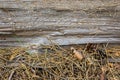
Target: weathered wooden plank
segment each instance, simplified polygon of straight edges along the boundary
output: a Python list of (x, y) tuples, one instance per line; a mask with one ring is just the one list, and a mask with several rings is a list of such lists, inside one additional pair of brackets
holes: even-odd
[(103, 9), (100, 7), (104, 7), (104, 10), (110, 6), (110, 7), (113, 6), (119, 6), (120, 2), (119, 0), (104, 0), (106, 1), (98, 0), (74, 0), (76, 1), (70, 0), (9, 0), (11, 1), (7, 0), (1, 0), (0, 5), (0, 7), (16, 8), (29, 9), (38, 8), (36, 9), (41, 8), (46, 8), (50, 7), (48, 8), (61, 9), (59, 10), (63, 9), (67, 9), (72, 10), (70, 9), (74, 10), (72, 9), (76, 10), (85, 9), (91, 9), (95, 8), (96, 10), (96, 8)]
[(91, 42), (92, 43), (120, 43), (120, 35), (119, 37), (120, 31), (120, 5), (119, 0), (113, 1), (115, 0), (109, 0), (104, 1), (96, 0), (74, 0), (76, 1), (70, 0), (71, 1), (63, 0), (36, 0), (22, 0), (18, 1), (14, 0), (0, 0), (0, 47), (7, 46), (28, 46), (32, 45), (51, 44), (51, 41), (55, 43), (60, 45), (77, 44), (83, 44)]

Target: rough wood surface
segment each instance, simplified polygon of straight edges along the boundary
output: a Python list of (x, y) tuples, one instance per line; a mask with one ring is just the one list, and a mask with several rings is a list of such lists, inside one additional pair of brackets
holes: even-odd
[(25, 46), (34, 45), (49, 44), (52, 42), (51, 41), (60, 45), (77, 44), (83, 44), (91, 42), (94, 43), (120, 43), (120, 35), (119, 37), (120, 31), (120, 0), (0, 0), (0, 47), (7, 46)]

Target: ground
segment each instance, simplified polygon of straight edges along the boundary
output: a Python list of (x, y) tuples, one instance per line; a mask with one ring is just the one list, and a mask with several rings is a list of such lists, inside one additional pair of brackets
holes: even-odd
[[(119, 80), (120, 78), (120, 54), (120, 46), (103, 45), (103, 46), (96, 44), (89, 44), (87, 45), (79, 45), (61, 46), (54, 46), (56, 45), (49, 46), (45, 46), (39, 50), (40, 52), (41, 53), (36, 53), (30, 54), (26, 51), (29, 49), (25, 48), (18, 47), (14, 48), (8, 48), (0, 49), (0, 79), (3, 80), (46, 80), (89, 80), (106, 80), (104, 79), (113, 80)], [(77, 51), (84, 55), (83, 59), (78, 59), (80, 58), (75, 57), (75, 53), (69, 48), (73, 47)], [(118, 59), (117, 61), (114, 59)], [(108, 60), (111, 59), (113, 60)], [(96, 47), (97, 45), (97, 49)]]

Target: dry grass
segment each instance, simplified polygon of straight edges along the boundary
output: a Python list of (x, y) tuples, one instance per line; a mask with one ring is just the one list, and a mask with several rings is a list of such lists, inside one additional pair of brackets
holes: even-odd
[[(48, 46), (45, 48), (41, 49), (44, 54), (30, 54), (27, 52), (25, 51), (28, 49), (22, 48), (12, 48), (0, 49), (0, 80), (104, 80), (104, 78), (107, 78), (109, 80), (120, 80), (120, 64), (118, 63), (110, 63), (106, 61), (108, 60), (103, 60), (98, 54), (95, 50), (95, 52), (85, 51), (85, 49), (83, 48), (78, 47), (77, 49), (81, 50), (81, 52), (85, 55), (84, 59), (80, 60), (74, 57), (70, 49), (69, 48), (67, 49), (62, 47), (56, 46)], [(117, 48), (114, 48), (110, 49), (106, 49), (107, 55), (113, 57), (120, 57), (120, 48), (116, 49)], [(96, 59), (95, 55), (97, 55), (97, 57)]]

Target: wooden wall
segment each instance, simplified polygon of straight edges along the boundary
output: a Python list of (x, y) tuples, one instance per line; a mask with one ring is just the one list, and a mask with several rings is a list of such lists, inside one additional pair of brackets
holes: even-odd
[(60, 45), (79, 44), (83, 44), (91, 42), (94, 43), (120, 43), (120, 35), (119, 37), (120, 31), (120, 0), (0, 0), (0, 47), (9, 46), (27, 46), (34, 45), (49, 44), (52, 42), (51, 41)]

